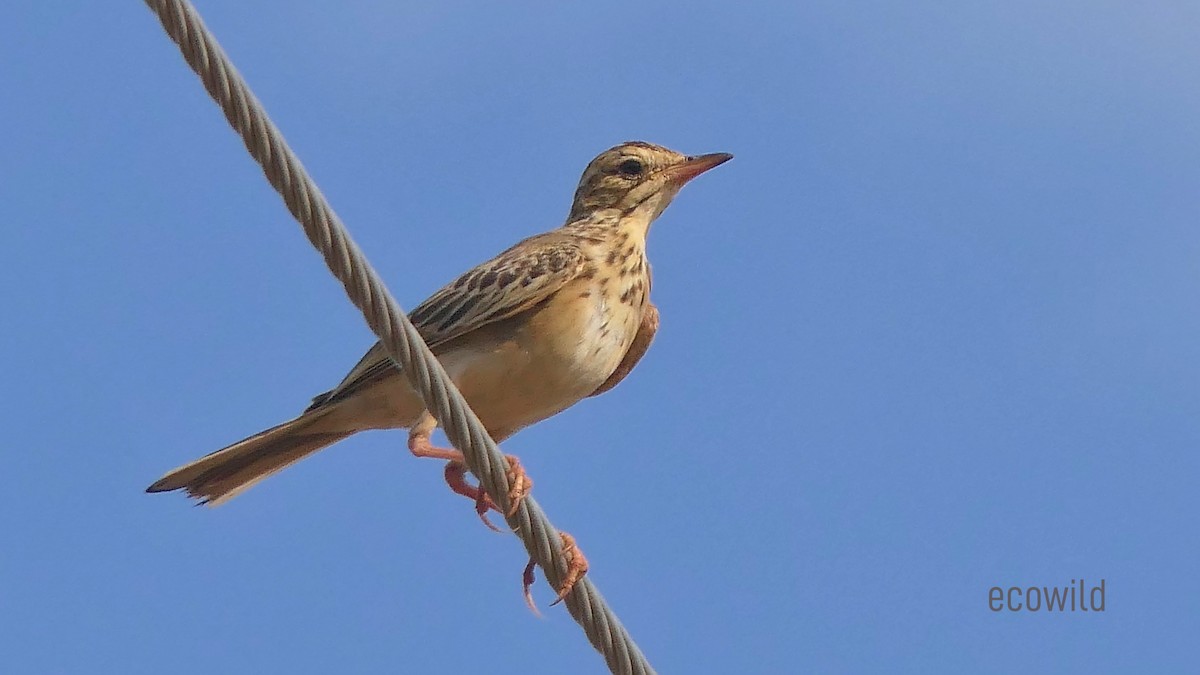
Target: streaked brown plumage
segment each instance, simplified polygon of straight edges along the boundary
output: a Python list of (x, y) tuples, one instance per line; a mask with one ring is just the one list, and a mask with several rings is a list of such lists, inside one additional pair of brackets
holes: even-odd
[[(605, 151), (591, 162), (581, 178), (567, 223), (555, 230), (528, 238), (456, 279), (413, 310), (410, 318), (495, 440), (500, 442), (525, 427), (555, 414), (584, 398), (610, 390), (630, 372), (647, 349), (658, 326), (658, 311), (649, 303), (650, 269), (644, 254), (647, 229), (687, 180), (731, 158), (724, 153), (691, 158), (650, 143), (630, 142)], [(460, 460), (456, 451), (432, 448), (427, 441), (434, 424), (417, 395), (377, 342), (334, 390), (318, 395), (300, 416), (173, 470), (148, 488), (149, 493), (183, 489), (206, 504), (219, 504), (296, 461), (354, 433), (370, 429), (411, 428), (410, 446), (416, 454)]]

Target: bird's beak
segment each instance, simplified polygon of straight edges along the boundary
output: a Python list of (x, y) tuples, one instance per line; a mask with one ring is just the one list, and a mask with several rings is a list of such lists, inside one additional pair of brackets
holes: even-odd
[(679, 163), (664, 170), (670, 181), (680, 186), (701, 174), (732, 159), (734, 155), (727, 153), (713, 153), (689, 157)]

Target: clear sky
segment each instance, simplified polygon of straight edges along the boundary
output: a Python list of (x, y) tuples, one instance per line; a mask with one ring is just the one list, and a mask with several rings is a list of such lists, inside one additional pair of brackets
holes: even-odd
[[(1200, 587), (1200, 454), (1200, 4), (1191, 2), (736, 2), (642, 3), (288, 2), (208, 0), (198, 7), (404, 307), (412, 307), (457, 274), (523, 237), (561, 224), (581, 169), (599, 150), (636, 138), (694, 153), (732, 151), (736, 159), (690, 184), (651, 231), (650, 251), (663, 327), (649, 355), (622, 386), (511, 438), (554, 522), (575, 535), (592, 563), (592, 577), (661, 673), (917, 672), (1178, 672), (1194, 666)], [(0, 7), (0, 188), (4, 242), (0, 423), (5, 431), (0, 488), (0, 671), (14, 673), (604, 672), (603, 663), (561, 607), (533, 618), (520, 599), (521, 543), (482, 528), (469, 505), (443, 487), (440, 463), (409, 457), (403, 432), (361, 434), (293, 467), (217, 510), (193, 508), (183, 496), (142, 494), (163, 471), (292, 416), (340, 378), (374, 339), (143, 4), (13, 1)], [(1105, 612), (990, 611), (989, 588), (1063, 586), (1080, 579), (1105, 585)], [(534, 595), (544, 606), (553, 595), (540, 579)]]

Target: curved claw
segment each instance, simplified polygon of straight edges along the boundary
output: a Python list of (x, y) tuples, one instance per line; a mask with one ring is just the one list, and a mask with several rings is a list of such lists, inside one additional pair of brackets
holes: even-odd
[(581, 578), (587, 573), (589, 564), (571, 535), (565, 532), (559, 532), (562, 542), (563, 554), (568, 566), (567, 574), (555, 599), (549, 606), (553, 606), (564, 600)]
[(467, 468), (463, 463), (451, 460), (447, 463), (444, 470), (444, 477), (447, 484), (453, 492), (471, 499), (475, 502), (475, 509), (482, 522), (490, 529), (498, 533), (503, 532), (491, 522), (487, 515), (490, 509), (498, 509), (482, 488), (471, 485), (466, 481)]
[[(566, 575), (554, 601), (548, 606), (553, 606), (563, 601), (582, 577), (587, 573), (589, 566), (587, 561), (575, 541), (573, 536), (565, 532), (560, 531), (560, 537), (562, 544), (562, 551), (568, 567)], [(531, 558), (523, 571), (523, 593), (527, 605), (535, 615), (541, 616), (535, 605), (531, 595), (530, 589), (535, 580), (534, 571), (536, 562)]]
[(523, 595), (527, 606), (532, 613), (539, 618), (542, 616), (533, 599), (530, 588), (535, 581), (534, 571), (536, 566), (535, 561), (531, 558), (524, 569), (522, 577), (523, 583)]

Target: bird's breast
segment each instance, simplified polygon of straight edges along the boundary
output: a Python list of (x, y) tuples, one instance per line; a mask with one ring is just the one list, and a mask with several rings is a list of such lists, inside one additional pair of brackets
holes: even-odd
[(503, 329), (503, 337), (485, 341), (472, 341), (439, 356), (465, 397), (488, 429), (497, 439), (551, 416), (593, 393), (617, 368), (633, 340), (641, 320), (643, 300), (631, 297), (620, 282), (595, 277), (573, 280), (541, 306)]
[(545, 359), (583, 392), (580, 396), (586, 396), (607, 379), (623, 358), (638, 329), (644, 304), (640, 298), (632, 297), (629, 287), (616, 277), (598, 277), (573, 281), (540, 315), (533, 325), (541, 324), (537, 334), (546, 342), (542, 347)]

